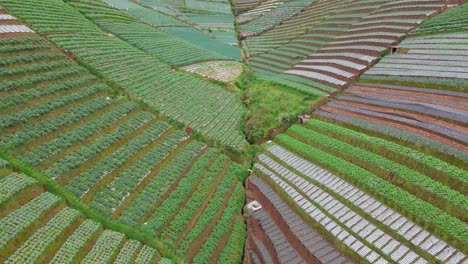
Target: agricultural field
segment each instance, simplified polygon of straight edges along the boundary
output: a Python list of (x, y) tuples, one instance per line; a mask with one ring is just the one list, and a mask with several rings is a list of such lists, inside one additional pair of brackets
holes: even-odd
[(224, 82), (234, 82), (242, 73), (243, 69), (241, 64), (237, 62), (225, 61), (218, 62), (205, 62), (189, 65), (181, 68), (191, 73), (195, 73), (204, 77)]
[[(465, 6), (454, 7), (432, 19), (426, 20), (400, 43), (397, 51), (382, 58), (378, 63), (364, 71), (360, 78), (337, 96), (312, 112), (311, 119), (300, 125), (292, 125), (286, 132), (276, 136), (272, 142), (264, 144), (262, 153), (256, 157), (253, 176), (248, 178), (248, 201), (258, 200), (264, 208), (248, 217), (249, 227), (254, 231), (248, 233), (247, 247), (252, 249), (249, 259), (261, 264), (283, 253), (294, 260), (277, 259), (272, 261), (306, 263), (299, 244), (290, 248), (300, 236), (283, 227), (285, 221), (292, 221), (298, 215), (323, 238), (353, 262), (388, 263), (467, 263), (467, 209), (468, 157), (466, 120), (467, 92), (465, 69), (467, 42), (462, 16)], [(316, 67), (320, 50), (310, 57), (307, 71)], [(358, 39), (357, 34), (353, 41), (341, 41), (343, 48), (351, 49)], [(385, 5), (375, 9), (384, 15)], [(344, 59), (335, 59), (334, 64), (343, 63)], [(316, 252), (312, 254), (316, 258), (324, 255)], [(344, 38), (348, 32), (330, 42)], [(453, 12), (453, 19), (443, 20), (449, 17)], [(428, 10), (436, 5), (428, 5)], [(371, 49), (366, 49), (368, 57)]]
[[(99, 74), (104, 76), (129, 92), (132, 96), (143, 100), (158, 111), (183, 124), (189, 128), (217, 142), (238, 148), (242, 148), (246, 143), (239, 128), (239, 124), (243, 110), (239, 100), (236, 95), (224, 89), (219, 85), (207, 82), (201, 79), (171, 70), (171, 67), (150, 53), (144, 51), (121, 39), (108, 35), (103, 31), (92, 35), (84, 34), (77, 34), (70, 38), (71, 34), (50, 34), (49, 38), (77, 58), (85, 63)], [(70, 28), (76, 28), (76, 33), (81, 32), (79, 27), (74, 25), (74, 20), (85, 19), (76, 9), (65, 3), (54, 5), (55, 0), (39, 1), (30, 0), (19, 5), (16, 1), (6, 1), (5, 4), (34, 21), (36, 17), (46, 13), (35, 25), (41, 33), (41, 27), (49, 27), (53, 24), (59, 30), (61, 24), (55, 24), (52, 13), (60, 14), (61, 10), (70, 10), (70, 22)], [(90, 20), (86, 20), (86, 27), (96, 26)], [(209, 100), (192, 100), (195, 98), (205, 98)], [(183, 103), (184, 107), (174, 107)], [(46, 9), (49, 5), (52, 9)], [(144, 50), (150, 50), (146, 46)]]
[[(250, 20), (246, 23), (243, 23), (240, 28), (241, 30), (240, 32), (242, 36), (251, 36), (272, 28), (284, 20), (299, 13), (306, 7), (310, 5), (314, 0), (293, 0), (289, 1), (285, 1), (280, 3), (271, 3), (274, 5), (269, 9), (261, 9), (262, 11), (257, 10), (250, 13), (258, 14), (260, 15)], [(240, 17), (245, 16), (250, 17), (246, 14), (242, 14)], [(244, 21), (246, 19), (241, 19)]]
[(67, 206), (67, 201), (52, 193), (46, 191), (38, 181), (21, 173), (12, 172), (9, 162), (2, 160), (5, 164), (0, 180), (2, 213), (0, 219), (2, 239), (0, 243), (1, 252), (0, 259), (1, 263), (30, 263), (42, 261), (48, 263), (70, 263), (74, 261), (81, 261), (85, 263), (108, 262), (113, 260), (118, 263), (125, 263), (132, 258), (141, 259), (142, 263), (158, 262), (165, 259), (160, 253), (167, 249), (158, 241), (144, 242), (135, 238), (135, 234), (127, 234), (110, 229), (104, 225), (88, 218), (77, 210)]
[[(312, 26), (310, 18), (304, 24), (300, 16), (290, 18), (292, 25), (297, 21), (299, 25), (298, 32), (291, 35), (276, 37), (279, 29), (274, 28), (271, 33), (267, 32), (260, 35), (259, 46), (253, 41), (246, 40), (253, 67), (260, 75), (281, 83), (285, 83), (298, 89), (318, 93), (331, 93), (341, 90), (352, 82), (387, 51), (389, 45), (399, 42), (402, 37), (426, 18), (441, 11), (443, 4), (416, 5), (417, 1), (405, 1), (402, 5), (398, 2), (371, 2), (362, 0), (344, 2), (314, 1), (309, 8), (312, 19), (317, 19)], [(387, 21), (387, 25), (382, 26), (380, 21)], [(266, 43), (267, 47), (262, 47), (262, 43)], [(254, 52), (264, 52), (258, 55)], [(254, 47), (249, 47), (251, 42)]]
[[(238, 262), (242, 254), (246, 228), (240, 212), (246, 196), (242, 183), (246, 173), (244, 166), (233, 161), (219, 149), (213, 148), (171, 125), (171, 121), (109, 85), (69, 58), (45, 39), (37, 35), (17, 35), (0, 38), (1, 77), (1, 128), (0, 137), (1, 155), (18, 166), (27, 168), (28, 175), (21, 177), (12, 172), (2, 179), (1, 204), (7, 208), (13, 208), (11, 216), (2, 210), (4, 225), (14, 229), (4, 229), (2, 257), (7, 263), (30, 263), (38, 259), (45, 262), (64, 263), (80, 258), (82, 262), (89, 263), (114, 261), (124, 263), (134, 259), (138, 263), (153, 263), (166, 256), (173, 260), (182, 259), (199, 263), (220, 259), (223, 263)], [(44, 184), (55, 193), (37, 193), (37, 205), (34, 198), (20, 193), (21, 189), (31, 189), (33, 184)], [(66, 207), (70, 204), (82, 209), (96, 221), (86, 220), (79, 210)], [(7, 203), (14, 196), (24, 202), (25, 210), (17, 202)], [(108, 225), (121, 232), (101, 229), (102, 224)], [(140, 241), (152, 241), (147, 246)], [(63, 242), (63, 250), (56, 240)], [(46, 250), (57, 254), (44, 254)], [(19, 211), (13, 211), (15, 205)]]
[[(188, 15), (178, 19), (163, 14), (145, 6), (146, 5), (139, 5), (129, 0), (106, 0), (108, 4), (116, 7), (126, 13), (165, 32), (171, 34), (180, 39), (182, 39), (202, 49), (222, 54), (233, 59), (240, 59), (240, 50), (228, 44), (218, 40), (211, 36), (208, 29), (216, 31), (219, 30), (226, 31), (224, 27), (219, 27), (215, 25), (209, 25), (206, 27), (196, 24), (196, 21), (192, 21)], [(231, 13), (214, 13), (214, 15), (219, 14), (226, 16), (225, 20), (230, 18)], [(213, 23), (216, 23), (217, 18), (208, 16), (207, 19)], [(233, 25), (233, 21), (232, 19), (231, 25)], [(235, 34), (231, 31), (233, 36)]]
[(170, 0), (3, 0), (0, 4), (0, 207), (0, 263), (227, 263), (265, 264), (276, 263), (435, 263), (468, 264), (468, 5), (467, 1), (417, 0)]

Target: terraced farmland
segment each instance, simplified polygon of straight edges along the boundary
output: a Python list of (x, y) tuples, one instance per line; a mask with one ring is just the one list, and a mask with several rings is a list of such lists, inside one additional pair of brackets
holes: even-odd
[[(355, 1), (330, 3), (317, 1), (309, 7), (310, 15), (317, 20), (315, 25), (311, 26), (309, 18), (307, 24), (301, 22), (300, 16), (291, 18), (291, 24), (299, 23), (298, 33), (289, 35), (284, 39), (282, 33), (277, 42), (274, 33), (265, 32), (265, 37), (261, 36), (259, 42), (263, 43), (262, 38), (272, 39), (268, 47), (261, 47), (260, 51), (271, 50), (252, 59), (254, 68), (258, 68), (258, 72), (263, 75), (302, 90), (309, 90), (316, 93), (331, 93), (345, 87), (378, 59), (387, 50), (389, 45), (396, 43), (411, 29), (415, 27), (424, 19), (439, 12), (443, 6), (441, 2), (434, 1), (421, 5), (416, 1), (407, 1), (403, 3), (388, 1), (377, 2), (361, 1)], [(304, 32), (304, 27), (312, 27)]]
[(8, 263), (422, 263), (468, 263), (468, 70), (467, 3), (456, 0), (381, 0), (233, 0), (5, 0), (0, 3), (0, 204), (0, 263)]
[[(240, 147), (244, 146), (246, 142), (238, 128), (243, 109), (238, 99), (231, 93), (214, 84), (208, 83), (198, 78), (179, 73), (172, 72), (169, 66), (151, 54), (137, 48), (125, 41), (107, 35), (102, 31), (98, 31), (97, 35), (79, 34), (73, 36), (65, 34), (51, 34), (49, 38), (101, 74), (128, 91), (133, 96), (142, 99), (157, 110), (184, 124), (196, 131), (224, 144)], [(30, 1), (19, 4), (15, 1), (6, 1), (5, 4), (31, 20), (41, 33), (41, 27), (56, 27), (59, 32), (63, 22), (53, 19), (52, 12), (59, 16), (62, 10), (71, 10), (68, 23), (71, 33), (80, 33), (83, 26), (74, 26), (76, 20), (86, 20), (83, 24), (90, 28), (96, 27), (93, 23), (85, 18), (69, 5), (63, 3), (55, 5), (55, 0), (45, 1)], [(204, 102), (191, 99), (203, 97), (209, 99)], [(38, 15), (41, 19), (36, 23), (35, 19)], [(185, 107), (174, 107), (181, 104)], [(73, 27), (77, 31), (72, 31)]]
[[(2, 212), (0, 220), (2, 239), (0, 246), (1, 250), (0, 260), (4, 263), (30, 263), (40, 261), (51, 263), (68, 263), (74, 261), (81, 261), (85, 263), (107, 262), (112, 260), (118, 262), (133, 258), (142, 259), (143, 263), (156, 262), (161, 260), (160, 250), (144, 242), (130, 238), (125, 234), (111, 230), (99, 223), (87, 218), (77, 210), (67, 206), (66, 201), (56, 195), (44, 190), (39, 182), (28, 176), (14, 172), (7, 168), (0, 177), (2, 198), (1, 196)], [(7, 167), (10, 165), (2, 160)], [(128, 245), (132, 245), (131, 250)]]
[[(468, 259), (466, 255), (467, 231), (467, 161), (466, 99), (466, 84), (464, 51), (468, 46), (460, 17), (463, 7), (456, 7), (425, 22), (400, 44), (396, 53), (387, 55), (378, 63), (365, 72), (360, 79), (337, 97), (314, 111), (311, 120), (302, 125), (293, 125), (283, 134), (277, 136), (272, 143), (265, 145), (254, 166), (255, 176), (250, 177), (248, 187), (254, 194), (249, 198), (259, 200), (269, 216), (274, 218), (277, 226), (291, 217), (291, 211), (300, 216), (313, 228), (353, 261), (377, 263), (465, 263)], [(266, 243), (267, 239), (258, 240), (259, 235), (249, 234), (248, 247), (252, 248), (251, 260), (263, 263), (276, 251), (288, 252), (288, 247)], [(299, 64), (293, 67), (303, 67), (305, 71), (343, 69), (336, 66), (345, 62), (344, 58), (332, 60), (322, 57), (326, 48), (318, 51), (308, 59), (309, 64)], [(347, 41), (340, 40), (354, 31), (353, 27), (330, 42), (350, 51), (358, 44), (360, 36), (375, 34), (370, 28)], [(368, 17), (391, 16), (389, 4), (382, 4)], [(436, 27), (444, 17), (449, 17), (452, 11), (454, 15), (452, 22), (444, 24), (448, 32)], [(286, 228), (278, 232), (286, 237), (286, 243), (295, 243), (296, 239)], [(261, 231), (267, 236), (280, 237), (270, 227)], [(254, 211), (252, 218), (267, 222), (268, 216), (258, 216)], [(370, 48), (364, 48), (368, 54), (361, 57), (370, 55)], [(358, 22), (356, 31), (364, 22)], [(277, 201), (282, 199), (287, 204), (282, 204)], [(251, 224), (255, 234), (256, 224)], [(359, 70), (364, 70), (369, 66), (362, 66)], [(339, 56), (347, 54), (340, 50)], [(319, 66), (323, 61), (325, 68)]]
[[(164, 255), (173, 258), (177, 256), (197, 262), (219, 259), (226, 263), (240, 260), (246, 228), (240, 215), (245, 195), (241, 179), (246, 176), (242, 165), (235, 163), (219, 150), (195, 140), (150, 109), (146, 110), (139, 102), (130, 100), (118, 90), (112, 88), (59, 51), (46, 40), (38, 35), (18, 35), (0, 38), (1, 76), (1, 131), (0, 144), (6, 158), (22, 166), (31, 166), (43, 183), (53, 186), (69, 199), (80, 201), (98, 219), (122, 227), (154, 237), (165, 237)], [(38, 231), (15, 239), (16, 233), (23, 233), (35, 221), (36, 217), (14, 216), (4, 218), (5, 224), (28, 220), (9, 236), (5, 236), (5, 245), (10, 241), (25, 242), (21, 245), (12, 244), (2, 255), (8, 263), (28, 263), (45, 256), (44, 252), (52, 245), (59, 255), (50, 255), (48, 261), (62, 263), (77, 258), (77, 253), (87, 249), (87, 254), (80, 253), (83, 262), (89, 263), (114, 261), (127, 263), (130, 259), (143, 263), (156, 263), (161, 256), (156, 249), (144, 245), (138, 241), (128, 240), (124, 234), (101, 230), (95, 222), (76, 220), (82, 218), (77, 210), (62, 206), (54, 211), (57, 215), (37, 225)], [(9, 187), (29, 188), (32, 180), (29, 175), (18, 179), (16, 173), (5, 178), (2, 202), (8, 209), (9, 196), (26, 196)], [(40, 215), (63, 199), (45, 192), (39, 199), (40, 204), (24, 211)], [(64, 242), (64, 250), (59, 249), (56, 239)]]

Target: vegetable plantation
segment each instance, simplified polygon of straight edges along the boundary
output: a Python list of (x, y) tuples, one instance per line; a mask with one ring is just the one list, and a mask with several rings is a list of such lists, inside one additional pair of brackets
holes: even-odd
[[(240, 213), (246, 196), (241, 182), (246, 177), (243, 165), (233, 162), (223, 151), (196, 140), (184, 131), (178, 129), (179, 124), (102, 80), (86, 67), (76, 63), (45, 39), (37, 35), (0, 38), (2, 63), (1, 102), (1, 147), (7, 160), (28, 168), (26, 175), (10, 172), (2, 177), (1, 205), (8, 209), (0, 215), (3, 228), (1, 260), (10, 263), (45, 261), (56, 263), (81, 262), (88, 263), (127, 262), (146, 263), (181, 259), (203, 262), (222, 258), (227, 263), (241, 260), (246, 226)], [(220, 94), (214, 98), (231, 110), (236, 99), (233, 95), (215, 85), (184, 74), (174, 74), (155, 58), (118, 40), (109, 38), (110, 42), (118, 41), (131, 52), (136, 52), (165, 71), (167, 83), (180, 79), (183, 83), (192, 81), (202, 85), (204, 96), (210, 89)], [(209, 135), (226, 135), (226, 139), (239, 145), (244, 143), (240, 134), (226, 133), (225, 122), (236, 122), (230, 110), (225, 117), (218, 117), (219, 127), (202, 117)], [(120, 71), (101, 60), (98, 64), (116, 74)], [(96, 39), (88, 44), (90, 48), (84, 53), (93, 54), (90, 58), (100, 58), (93, 53)], [(58, 193), (40, 191), (42, 183)], [(84, 209), (85, 214), (68, 206), (70, 203)], [(59, 40), (63, 37), (59, 34), (49, 37)], [(121, 61), (132, 56), (128, 54), (117, 59)], [(102, 50), (102, 56), (113, 55)], [(164, 244), (158, 241), (159, 237), (164, 237)], [(175, 108), (176, 101), (168, 97)], [(192, 103), (189, 107), (200, 108)], [(87, 36), (90, 41), (95, 37)]]
[(0, 263), (224, 263), (442, 263), (459, 264), (468, 262), (468, 62), (467, 5), (464, 1), (281, 0), (5, 0), (0, 2), (0, 214)]

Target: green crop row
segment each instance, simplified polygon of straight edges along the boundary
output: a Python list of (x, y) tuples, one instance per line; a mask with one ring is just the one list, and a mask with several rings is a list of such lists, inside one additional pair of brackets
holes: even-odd
[(97, 85), (89, 86), (82, 89), (74, 93), (72, 93), (53, 99), (47, 101), (41, 104), (34, 105), (31, 107), (20, 110), (10, 114), (5, 114), (0, 116), (0, 129), (3, 129), (9, 127), (25, 122), (30, 119), (46, 114), (66, 105), (81, 100), (85, 99), (105, 90), (107, 86), (100, 84)]
[(96, 77), (92, 75), (81, 75), (83, 76), (71, 77), (70, 79), (56, 83), (36, 86), (33, 88), (6, 95), (0, 98), (0, 109), (6, 109), (9, 107), (26, 103), (30, 100), (36, 98), (53, 94), (53, 93), (60, 92), (72, 89), (76, 87), (82, 86), (92, 81), (96, 80)]
[(55, 117), (35, 123), (24, 126), (13, 135), (8, 135), (0, 138), (0, 146), (7, 148), (16, 147), (31, 140), (55, 131), (64, 126), (81, 119), (90, 114), (106, 106), (112, 102), (104, 97), (98, 97), (98, 98), (88, 101)]
[(145, 245), (146, 246), (143, 246), (136, 258), (135, 260), (135, 264), (141, 264), (152, 263), (155, 257), (158, 253), (154, 248), (149, 247)]
[[(122, 199), (131, 194), (139, 183), (165, 158), (174, 153), (174, 149), (187, 137), (182, 131), (177, 131), (169, 136), (161, 142), (156, 145), (150, 150), (143, 155), (136, 161), (113, 179), (114, 180), (92, 198), (93, 199), (90, 204), (105, 214), (110, 215), (112, 211), (119, 206), (122, 201)], [(100, 171), (104, 171), (101, 168)]]
[[(79, 197), (81, 197), (88, 192), (88, 190), (96, 184), (109, 173), (123, 165), (125, 161), (126, 161), (139, 152), (143, 147), (157, 139), (167, 130), (169, 125), (164, 122), (157, 122), (151, 126), (139, 135), (134, 137), (110, 155), (93, 164), (89, 169), (73, 178), (68, 184), (67, 187), (70, 191)], [(177, 131), (165, 138), (165, 143), (171, 147), (175, 145), (186, 137), (185, 133), (181, 131)]]
[[(212, 198), (209, 202), (205, 209), (200, 216), (195, 226), (191, 228), (187, 235), (183, 239), (178, 247), (177, 252), (179, 254), (184, 254), (189, 248), (192, 244), (200, 235), (203, 231), (214, 218), (217, 213), (223, 206), (223, 200), (229, 195), (229, 191), (232, 187), (235, 180), (238, 176), (239, 170), (238, 166), (234, 164), (231, 164), (223, 180), (216, 190)], [(230, 195), (229, 200), (233, 200), (233, 196), (237, 193), (233, 192)]]
[(119, 253), (113, 263), (118, 264), (132, 263), (131, 262), (133, 258), (133, 257), (137, 251), (141, 246), (141, 242), (134, 240), (128, 240), (125, 244), (120, 250)]
[(304, 157), (309, 159), (328, 169), (376, 196), (385, 203), (392, 207), (396, 207), (405, 215), (417, 222), (423, 222), (422, 226), (427, 226), (428, 224), (435, 229), (435, 233), (444, 237), (449, 236), (460, 243), (464, 243), (468, 240), (467, 227), (465, 223), (428, 203), (419, 199), (364, 169), (299, 141), (286, 135), (280, 135), (276, 137), (276, 141)]
[[(119, 222), (135, 227), (139, 225), (139, 221), (150, 211), (155, 201), (157, 201), (169, 188), (183, 172), (185, 168), (189, 166), (190, 162), (205, 145), (199, 142), (193, 142), (187, 146), (180, 152), (165, 166), (161, 169), (145, 187), (141, 193), (131, 202), (129, 206), (124, 209), (118, 219)], [(197, 170), (202, 167), (204, 162), (208, 163), (208, 160), (212, 158), (219, 151), (215, 149), (211, 149), (200, 158), (202, 161), (197, 160), (190, 168), (190, 170)], [(181, 181), (185, 179), (188, 176), (186, 174)]]
[(124, 234), (109, 230), (105, 230), (99, 238), (83, 260), (82, 263), (108, 263), (113, 257), (117, 255), (120, 247), (125, 238)]
[[(222, 169), (211, 165), (210, 161), (203, 159), (197, 161), (196, 166), (192, 166), (190, 170), (179, 183), (177, 187), (154, 213), (145, 226), (145, 228), (153, 232), (160, 230), (174, 213), (181, 213), (180, 211), (192, 212), (193, 207), (189, 207), (188, 209), (180, 209), (181, 206), (187, 198), (192, 199), (192, 191), (197, 181), (200, 181), (194, 193), (199, 195), (195, 195), (195, 202), (201, 203), (203, 199), (202, 195), (207, 193), (211, 182), (214, 181), (218, 170)], [(177, 222), (182, 221), (180, 225), (184, 224), (187, 218), (181, 219), (180, 216)], [(223, 156), (218, 156), (215, 162), (218, 160), (224, 160)], [(182, 228), (178, 230), (180, 232), (184, 229)], [(170, 224), (173, 224), (172, 220)]]
[(129, 134), (154, 118), (154, 116), (147, 112), (140, 112), (113, 131), (97, 139), (90, 144), (83, 146), (56, 162), (46, 170), (46, 174), (55, 179), (57, 177), (71, 170), (80, 166), (84, 162), (104, 150), (108, 147)]
[(79, 255), (81, 251), (99, 229), (100, 225), (96, 223), (91, 220), (85, 220), (75, 232), (64, 242), (60, 248), (56, 253), (51, 261), (51, 264), (70, 263)]
[(80, 214), (77, 210), (66, 207), (50, 219), (46, 225), (38, 230), (31, 236), (18, 248), (14, 254), (10, 255), (5, 263), (34, 263), (44, 254), (51, 243), (58, 239), (73, 222), (76, 221)]
[(97, 26), (86, 19), (76, 10), (62, 1), (48, 0), (27, 0), (19, 2), (14, 0), (7, 0), (2, 2), (6, 7), (14, 11), (15, 15), (29, 20), (34, 26), (37, 29), (42, 33), (74, 32), (87, 33), (101, 33)]
[(466, 19), (468, 16), (468, 6), (465, 2), (462, 6), (454, 7), (445, 12), (439, 15), (428, 20), (423, 21), (423, 23), (414, 30), (411, 33), (420, 34), (435, 33), (439, 31), (443, 32), (452, 31), (466, 31), (466, 27), (468, 27), (468, 20)]
[(64, 150), (71, 145), (84, 140), (87, 138), (96, 134), (101, 130), (109, 126), (132, 111), (136, 109), (137, 104), (130, 102), (126, 102), (116, 106), (98, 118), (90, 121), (83, 125), (71, 130), (68, 132), (60, 135), (53, 140), (45, 143), (32, 149), (28, 152), (23, 153), (20, 159), (32, 166), (36, 166), (57, 153)]
[[(440, 199), (444, 199), (460, 210), (464, 210), (464, 208), (468, 208), (468, 200), (465, 199), (465, 196), (441, 183), (433, 180), (426, 176), (414, 170), (410, 169), (405, 166), (374, 153), (340, 141), (331, 137), (316, 132), (300, 126), (294, 125), (288, 131), (293, 132), (301, 138), (305, 139), (308, 143), (313, 145), (318, 144), (324, 146), (329, 149), (339, 152), (373, 165), (385, 170), (389, 173), (393, 173), (408, 183), (413, 184), (431, 192), (435, 196), (428, 199), (433, 203)], [(408, 191), (411, 191), (414, 187), (408, 187)]]
[(0, 206), (2, 206), (9, 200), (17, 194), (26, 188), (37, 184), (37, 181), (29, 177), (19, 174), (13, 173), (6, 176), (0, 178)]
[(243, 219), (239, 219), (235, 223), (230, 235), (228, 242), (222, 250), (219, 259), (219, 263), (242, 263), (242, 255), (238, 252), (242, 252), (245, 243), (246, 231), (246, 225), (243, 221)]
[(46, 192), (35, 198), (25, 205), (9, 214), (7, 216), (0, 219), (0, 250), (4, 248), (7, 243), (15, 238), (18, 234), (22, 232), (32, 223), (38, 219), (45, 212), (61, 201), (59, 197), (47, 192)]
[(201, 248), (198, 252), (193, 259), (193, 263), (207, 263), (211, 259), (214, 252), (219, 245), (219, 242), (222, 237), (229, 234), (234, 227), (232, 226), (236, 224), (235, 215), (240, 213), (245, 200), (245, 196), (244, 191), (242, 185), (238, 182), (235, 189), (232, 194), (225, 209), (224, 210), (220, 220), (219, 220), (207, 239)]
[(401, 156), (405, 159), (415, 160), (427, 166), (444, 173), (465, 182), (468, 181), (468, 176), (465, 170), (461, 169), (446, 162), (429, 155), (407, 147), (405, 147), (396, 143), (376, 137), (369, 136), (347, 128), (327, 122), (321, 121), (317, 119), (312, 119), (305, 123), (307, 128), (320, 130), (323, 135), (328, 133), (358, 140), (367, 145), (375, 149), (383, 147)]
[[(208, 199), (212, 199), (212, 197), (208, 197), (210, 187), (213, 188), (212, 184), (216, 182), (216, 178), (220, 176), (219, 173), (223, 173), (223, 169), (224, 165), (229, 159), (227, 156), (223, 155), (216, 160), (204, 175), (197, 188), (186, 202), (184, 206), (179, 207), (177, 214), (172, 220), (169, 225), (169, 227), (162, 232), (162, 237), (167, 237), (173, 241), (175, 241), (180, 234), (180, 230), (185, 230), (189, 221), (192, 219), (194, 214), (200, 209), (203, 202)], [(215, 186), (216, 189), (222, 188), (222, 182), (219, 186)], [(224, 178), (225, 175), (220, 175)]]

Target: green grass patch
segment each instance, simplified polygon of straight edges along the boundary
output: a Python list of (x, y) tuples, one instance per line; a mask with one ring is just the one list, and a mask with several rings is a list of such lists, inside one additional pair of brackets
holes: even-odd
[(314, 95), (307, 94), (267, 80), (258, 79), (253, 81), (247, 86), (246, 86), (242, 95), (242, 100), (247, 109), (244, 119), (244, 125), (243, 130), (246, 135), (250, 143), (258, 143), (272, 138), (277, 134), (284, 131), (288, 127), (296, 120), (297, 115), (310, 112), (314, 105), (321, 97)]

